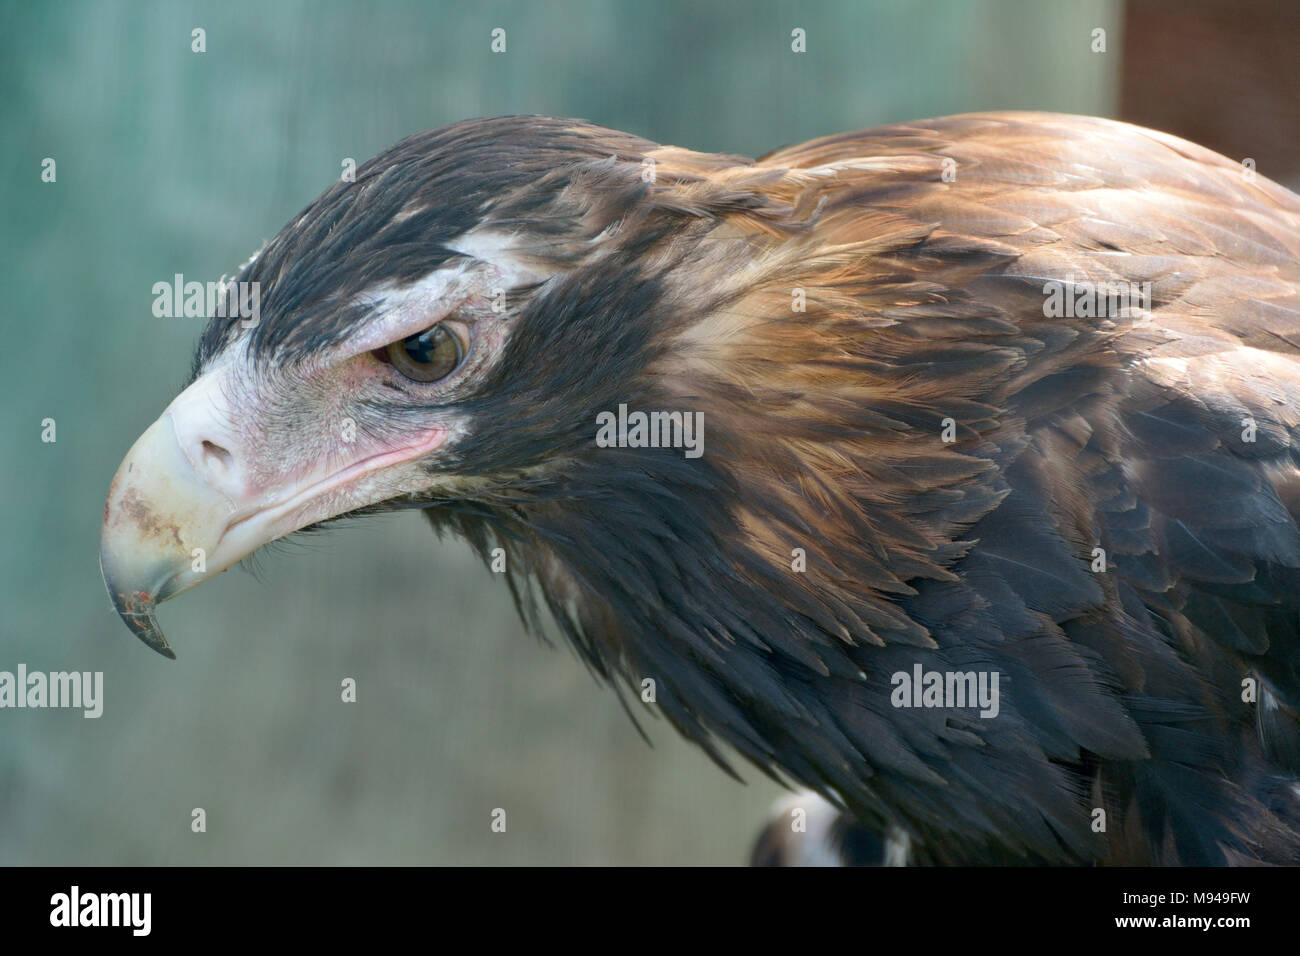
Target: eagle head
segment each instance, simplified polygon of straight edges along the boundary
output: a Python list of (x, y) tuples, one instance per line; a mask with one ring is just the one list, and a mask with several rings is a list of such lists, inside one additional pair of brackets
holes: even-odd
[[(339, 516), (391, 509), (426, 508), (435, 525), (463, 533), (486, 554), (501, 546), (513, 584), (537, 575), (555, 607), (600, 596), (600, 614), (623, 602), (648, 615), (664, 574), (712, 577), (718, 541), (689, 561), (679, 544), (721, 533), (718, 515), (728, 477), (709, 457), (656, 446), (603, 448), (596, 440), (600, 416), (624, 408), (672, 413), (667, 427), (703, 413), (707, 390), (729, 392), (733, 403), (752, 391), (722, 379), (698, 324), (737, 296), (762, 240), (798, 230), (789, 205), (760, 191), (775, 178), (743, 158), (696, 154), (575, 121), (527, 117), (468, 121), (405, 139), (332, 186), (250, 259), (230, 282), (198, 345), (191, 382), (132, 447), (113, 480), (104, 515), (100, 565), (115, 607), (132, 630), (159, 653), (174, 656), (154, 616), (156, 605), (205, 581), (275, 539)], [(621, 651), (587, 641), (587, 625), (564, 611), (565, 623), (602, 668)], [(752, 422), (736, 421), (709, 436), (712, 450), (735, 442)]]

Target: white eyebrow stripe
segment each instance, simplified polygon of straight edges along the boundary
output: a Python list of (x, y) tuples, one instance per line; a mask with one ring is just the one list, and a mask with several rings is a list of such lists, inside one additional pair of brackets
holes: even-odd
[(550, 273), (540, 272), (526, 263), (519, 253), (519, 243), (516, 236), (488, 228), (475, 228), (447, 244), (448, 248), (493, 266), (510, 287), (538, 283), (550, 277)]

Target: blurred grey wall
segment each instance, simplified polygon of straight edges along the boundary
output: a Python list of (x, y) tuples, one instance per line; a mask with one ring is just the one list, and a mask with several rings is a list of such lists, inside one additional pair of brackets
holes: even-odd
[[(747, 768), (748, 787), (730, 780), (660, 721), (648, 722), (654, 750), (642, 743), (609, 690), (597, 686), (568, 649), (548, 649), (523, 633), (503, 586), (458, 543), (438, 543), (417, 513), (369, 520), (262, 555), (258, 578), (237, 569), (163, 609), (160, 617), (180, 656), (168, 663), (130, 637), (109, 607), (96, 561), (106, 486), (127, 448), (183, 385), (201, 321), (152, 317), (153, 283), (227, 274), (339, 175), (344, 158), (362, 160), (407, 134), (475, 115), (536, 112), (576, 116), (672, 144), (753, 155), (814, 136), (904, 119), (979, 109), (1030, 108), (1113, 115), (1122, 23), (1113, 2), (722, 2), (272, 3), (2, 2), (0, 6), (4, 311), (3, 465), (0, 469), (0, 669), (104, 671), (104, 716), (94, 721), (74, 711), (0, 709), (0, 864), (410, 863), (739, 864), (778, 789)], [(357, 679), (357, 703), (340, 702), (342, 678)], [(1093, 29), (1108, 31), (1108, 53), (1090, 52)], [(207, 833), (191, 833), (191, 810), (206, 809)], [(490, 31), (506, 29), (507, 52), (490, 52)], [(506, 834), (489, 831), (496, 807), (508, 811)], [(791, 52), (791, 29), (806, 30), (807, 53)], [(57, 160), (57, 182), (40, 181), (45, 157)], [(191, 52), (191, 30), (206, 30), (206, 53)], [(44, 418), (57, 421), (57, 442), (40, 441)]]

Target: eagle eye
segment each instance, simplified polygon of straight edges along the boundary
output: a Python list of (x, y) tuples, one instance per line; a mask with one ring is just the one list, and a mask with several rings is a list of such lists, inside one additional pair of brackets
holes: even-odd
[(440, 323), (421, 332), (392, 343), (378, 351), (377, 357), (390, 364), (405, 377), (416, 382), (429, 383), (438, 381), (446, 377), (458, 368), (464, 357), (464, 350), (459, 338)]

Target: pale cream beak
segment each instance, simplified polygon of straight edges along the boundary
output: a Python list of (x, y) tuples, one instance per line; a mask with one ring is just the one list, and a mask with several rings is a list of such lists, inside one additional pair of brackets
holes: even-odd
[(435, 428), (412, 437), (412, 443), (368, 455), (359, 447), (349, 461), (346, 451), (321, 461), (285, 470), (286, 478), (258, 484), (251, 476), (250, 451), (241, 445), (226, 396), (222, 371), (211, 371), (194, 382), (132, 446), (112, 481), (104, 513), (101, 537), (100, 567), (113, 605), (129, 628), (149, 646), (169, 658), (176, 657), (155, 620), (156, 605), (220, 573), (265, 544), (308, 525), (384, 499), (391, 491), (375, 474), (428, 453), (443, 442), (446, 430)]
[(182, 450), (170, 409), (144, 432), (129, 451), (113, 480), (105, 509), (101, 537), (100, 566), (113, 604), (127, 625), (149, 646), (168, 657), (175, 656), (158, 626), (153, 612), (156, 604), (195, 585), (224, 568), (212, 563), (231, 517), (237, 510), (234, 501), (196, 471)]

